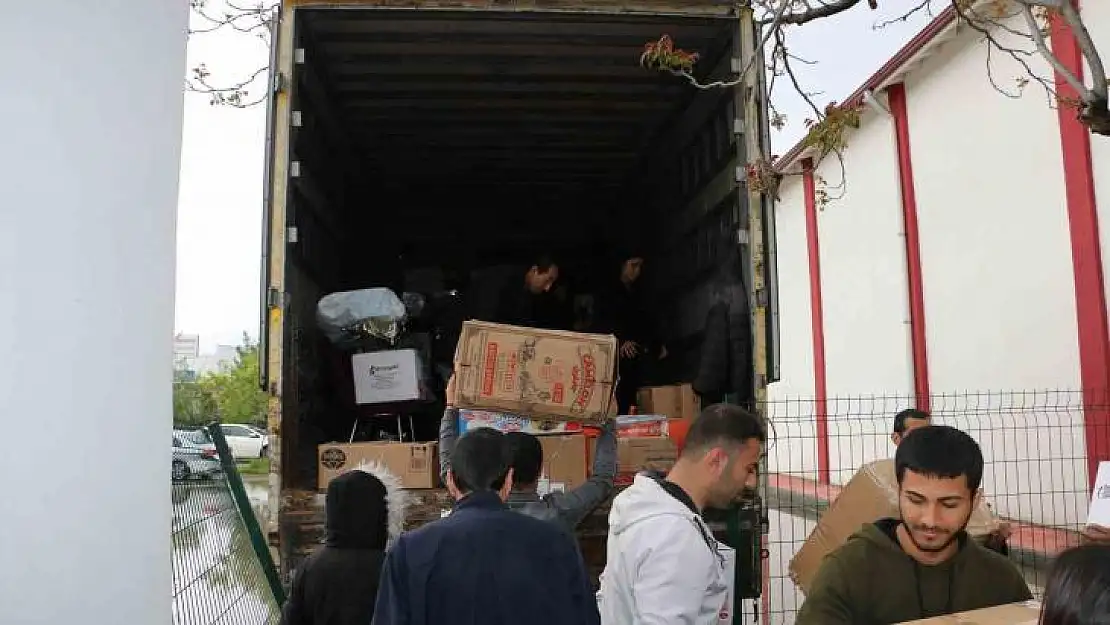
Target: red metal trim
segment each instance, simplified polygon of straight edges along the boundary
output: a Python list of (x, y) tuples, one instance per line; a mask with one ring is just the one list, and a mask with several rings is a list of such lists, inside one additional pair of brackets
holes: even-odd
[[(906, 64), (952, 24), (956, 21), (958, 14), (954, 7), (949, 5), (897, 52), (849, 96), (842, 101), (841, 106), (855, 106), (862, 103), (867, 92), (879, 90), (884, 84), (901, 71)], [(794, 160), (803, 155), (807, 147), (804, 141), (800, 141), (783, 155), (775, 164), (776, 169), (790, 166)]]
[(887, 88), (888, 102), (894, 122), (903, 217), (906, 254), (911, 343), (915, 392), (917, 409), (929, 410), (930, 397), (923, 286), (923, 279), (914, 174), (913, 172), (907, 102), (904, 83), (898, 83)]
[(814, 387), (816, 403), (816, 423), (818, 471), (818, 482), (828, 485), (830, 478), (829, 435), (827, 417), (827, 390), (823, 310), (820, 265), (820, 250), (816, 201), (816, 190), (812, 159), (802, 160), (807, 245), (808, 249), (813, 354), (814, 376)]
[[(1099, 461), (1110, 460), (1110, 413), (1107, 409), (1107, 391), (1110, 386), (1110, 331), (1108, 327), (1089, 131), (1080, 123), (1073, 107), (1061, 103), (1057, 108), (1059, 123), (1074, 274), (1080, 367), (1084, 399), (1085, 435), (1090, 485), (1093, 489)], [(1074, 34), (1058, 14), (1051, 23), (1051, 48), (1066, 69), (1082, 80), (1085, 62)], [(1078, 99), (1076, 91), (1057, 73), (1054, 84), (1061, 101)]]

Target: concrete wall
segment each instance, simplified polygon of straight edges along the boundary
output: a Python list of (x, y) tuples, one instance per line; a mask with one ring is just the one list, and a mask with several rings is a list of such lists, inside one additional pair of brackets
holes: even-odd
[[(0, 29), (0, 83), (5, 86), (0, 115), (7, 122), (0, 154), (0, 265), (0, 399), (8, 444), (0, 458), (6, 502), (0, 528), (0, 623), (109, 625), (118, 623), (169, 624), (171, 616), (170, 499), (170, 453), (175, 224), (182, 122), (187, 2), (44, 3), (6, 2)], [(111, 354), (109, 361), (90, 362), (84, 354)]]

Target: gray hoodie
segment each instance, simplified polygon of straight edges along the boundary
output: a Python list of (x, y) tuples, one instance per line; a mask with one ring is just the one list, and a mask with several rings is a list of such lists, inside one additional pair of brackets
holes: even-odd
[[(611, 420), (605, 426), (598, 440), (591, 475), (584, 484), (568, 492), (555, 492), (541, 497), (534, 491), (512, 491), (506, 503), (510, 508), (537, 519), (557, 524), (572, 534), (579, 523), (612, 493), (617, 466), (617, 444), (615, 428)], [(439, 436), (439, 449), (441, 476), (445, 477), (450, 467), (450, 458), (458, 433), (458, 409), (449, 406), (442, 417)]]

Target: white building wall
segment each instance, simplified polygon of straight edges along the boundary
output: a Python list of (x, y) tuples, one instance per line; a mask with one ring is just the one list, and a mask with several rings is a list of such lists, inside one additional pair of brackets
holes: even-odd
[(817, 478), (816, 431), (814, 414), (814, 363), (809, 261), (806, 227), (804, 184), (800, 175), (785, 178), (779, 192), (780, 201), (776, 205), (775, 222), (778, 251), (779, 299), (780, 324), (783, 329), (780, 340), (780, 380), (768, 386), (767, 415), (774, 427), (772, 433), (774, 444), (768, 451), (768, 467), (771, 472), (791, 474), (811, 479)]
[(171, 622), (171, 420), (175, 218), (181, 143), (187, 7), (184, 2), (5, 2), (0, 34), (1, 119), (6, 121), (0, 154), (0, 265), (0, 395), (7, 446), (0, 458), (5, 500), (0, 525), (0, 621), (4, 625), (108, 624), (167, 625)]
[[(1091, 147), (1095, 190), (1100, 228), (1100, 244), (1105, 288), (1108, 301), (1110, 301), (1110, 280), (1105, 279), (1110, 275), (1110, 137), (1091, 136)], [(1097, 47), (1101, 51), (1104, 63), (1110, 63), (1110, 7), (1110, 3), (1103, 0), (1082, 0), (1081, 9), (1086, 25)], [(1089, 68), (1085, 68), (1085, 77), (1089, 85), (1091, 74)]]
[[(1084, 512), (1086, 481), (1083, 417), (1076, 390), (1080, 388), (1074, 285), (1057, 115), (1031, 83), (1024, 98), (1009, 99), (995, 91), (987, 77), (986, 50), (972, 32), (949, 42), (908, 75), (906, 88), (921, 245), (930, 385), (934, 393), (957, 395), (933, 399), (938, 417), (972, 433), (982, 445), (988, 464), (984, 485), (1000, 514), (1040, 523), (1077, 523)], [(890, 120), (868, 111), (846, 154), (848, 190), (819, 214), (832, 482), (843, 482), (864, 461), (890, 455), (889, 421), (913, 386), (901, 204), (893, 130)], [(780, 305), (783, 309), (782, 382), (772, 386), (771, 398), (781, 397), (786, 389), (804, 389), (803, 375), (812, 379), (810, 316), (786, 312), (809, 290), (801, 181), (785, 184), (779, 209)], [(1110, 194), (1110, 144), (1095, 137), (1099, 193)], [(992, 72), (1001, 85), (1021, 69), (993, 55)], [(834, 183), (839, 180), (839, 165), (829, 158), (818, 172)], [(794, 464), (800, 451), (772, 450), (772, 460)], [(1068, 389), (1066, 393), (1046, 393), (1043, 389)]]
[[(906, 80), (912, 154), (918, 206), (930, 381), (933, 392), (1068, 390), (1080, 389), (1079, 364), (1072, 257), (1057, 116), (1033, 83), (1023, 98), (1009, 99), (996, 91), (987, 77), (986, 52), (977, 35), (969, 32), (944, 47)], [(936, 413), (949, 412), (956, 425), (977, 436), (988, 462), (984, 485), (986, 491), (1006, 494), (994, 502), (1001, 514), (1039, 523), (1076, 523), (1084, 506), (1086, 477), (1082, 410), (1060, 408), (1071, 400), (1066, 396), (1001, 394), (979, 399), (935, 402)], [(1007, 77), (1024, 75), (1022, 68), (1006, 56), (994, 54), (991, 69), (999, 84), (1014, 84)], [(990, 418), (969, 419), (962, 416), (986, 403), (998, 406)], [(1044, 63), (1032, 61), (1036, 71), (1049, 72)]]
[[(1011, 100), (995, 91), (988, 79), (984, 46), (959, 46), (953, 41), (907, 78), (906, 85), (921, 242), (930, 379), (933, 390), (1079, 388), (1079, 377), (1075, 295), (1057, 114), (1047, 106), (1044, 95), (1029, 84), (1025, 97)], [(1023, 72), (1016, 63), (993, 54), (992, 70), (1000, 83)]]
[[(874, 401), (859, 402), (859, 396), (912, 394), (913, 376), (908, 323), (907, 286), (900, 192), (892, 121), (867, 109), (860, 129), (852, 135), (843, 159), (847, 178), (842, 198), (832, 200), (818, 215), (824, 318), (829, 426), (829, 462), (834, 484), (846, 481), (863, 462), (888, 455), (886, 437), (892, 412), (874, 411)], [(832, 156), (824, 160), (817, 172), (832, 186), (841, 180), (840, 163)]]

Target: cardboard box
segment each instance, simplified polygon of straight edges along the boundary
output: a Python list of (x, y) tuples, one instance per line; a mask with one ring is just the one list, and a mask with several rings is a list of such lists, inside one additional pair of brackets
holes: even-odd
[(422, 398), (421, 365), (417, 351), (413, 349), (403, 349), (355, 354), (351, 358), (356, 404), (375, 404), (417, 400)]
[(626, 415), (617, 417), (617, 425), (618, 435), (623, 438), (664, 437), (668, 435), (668, 418), (664, 415), (648, 415)]
[(1110, 527), (1110, 461), (1101, 461), (1099, 465), (1088, 511), (1087, 525), (1096, 525), (1104, 527)]
[(357, 442), (359, 443), (327, 443), (318, 446), (318, 488), (325, 491), (332, 478), (355, 468), (363, 461), (377, 461), (383, 464), (400, 479), (403, 489), (428, 489), (437, 487), (439, 469), (436, 443)]
[[(677, 450), (674, 441), (665, 437), (653, 437), (651, 438), (618, 438), (617, 444), (618, 466), (615, 484), (619, 486), (623, 486), (631, 484), (636, 474), (645, 470), (652, 470), (666, 472), (672, 467), (677, 457)], [(596, 452), (597, 439), (590, 439), (590, 454), (591, 464)]]
[[(818, 524), (789, 564), (789, 573), (794, 582), (805, 593), (826, 555), (843, 545), (849, 537), (864, 525), (885, 518), (896, 518), (900, 516), (898, 501), (898, 490), (893, 459), (884, 459), (864, 465), (842, 489), (839, 495), (820, 518)], [(986, 536), (998, 525), (984, 502), (973, 513), (966, 531), (973, 537)]]
[(561, 421), (537, 421), (506, 413), (490, 411), (467, 409), (460, 409), (457, 430), (459, 435), (478, 428), (487, 427), (503, 432), (522, 432), (538, 436), (545, 435), (556, 435), (582, 432), (584, 428), (580, 423)]
[(661, 414), (673, 419), (681, 419), (694, 420), (700, 412), (700, 399), (689, 384), (640, 388), (637, 394), (637, 403), (638, 411), (643, 414)]
[(587, 452), (586, 437), (581, 434), (537, 437), (543, 449), (544, 461), (538, 489), (541, 495), (551, 492), (562, 492), (569, 491), (583, 484), (587, 478)]
[(906, 622), (899, 625), (1038, 625), (1041, 605), (1038, 601), (1027, 601), (1017, 603), (970, 611), (949, 615)]
[(526, 415), (533, 419), (597, 423), (604, 421), (615, 412), (614, 390), (616, 361), (616, 337), (535, 329), (468, 320), (463, 326), (455, 357), (457, 407)]

